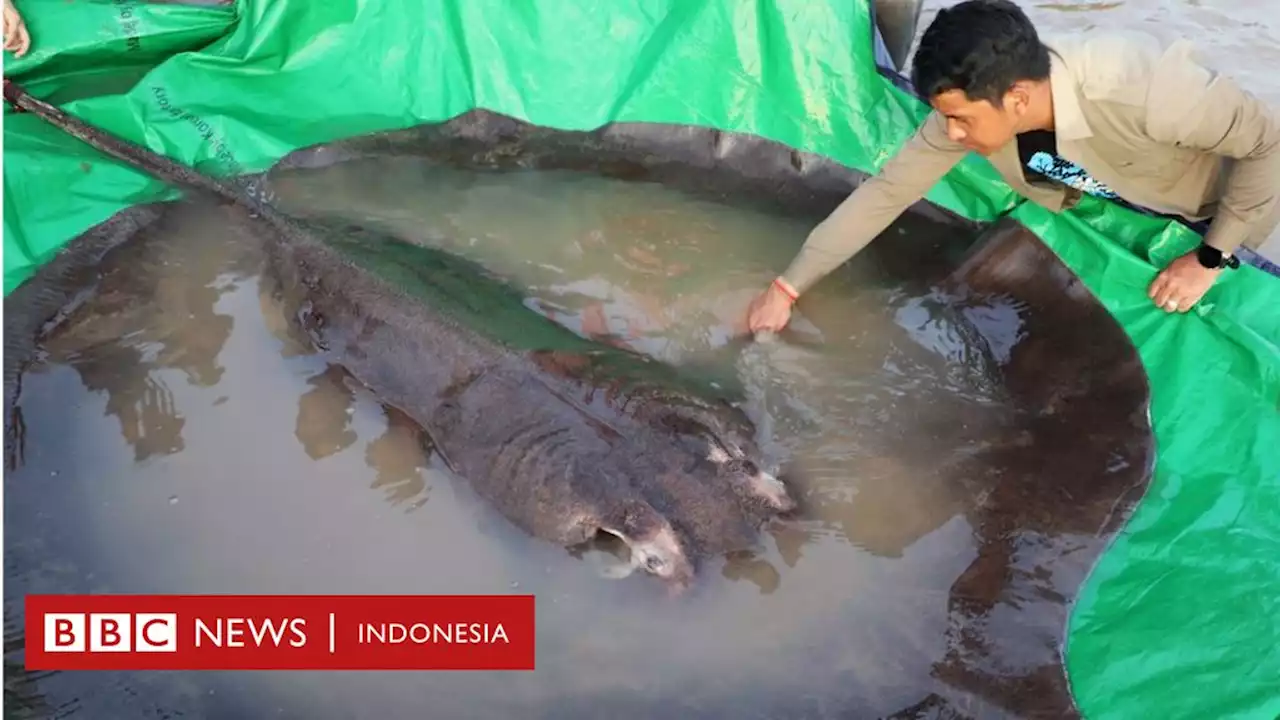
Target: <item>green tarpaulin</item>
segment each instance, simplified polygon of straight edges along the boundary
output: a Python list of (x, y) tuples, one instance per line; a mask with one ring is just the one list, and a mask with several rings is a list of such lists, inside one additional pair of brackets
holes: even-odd
[[(758, 134), (873, 173), (910, 134), (927, 109), (875, 71), (868, 7), (851, 0), (647, 0), (603, 4), (589, 0), (241, 1), (233, 7), (188, 7), (120, 1), (22, 0), (35, 47), (19, 62), (6, 54), (5, 75), (92, 123), (218, 175), (259, 171), (293, 149), (339, 138), (447, 119), (480, 107), (559, 129), (589, 129), (614, 120), (691, 124)], [(1197, 242), (1188, 231), (1094, 200), (1060, 217), (1017, 199), (980, 158), (964, 162), (930, 193), (930, 200), (981, 221), (1010, 212), (1040, 235), (1104, 303), (1137, 345), (1151, 379), (1158, 456), (1155, 480), (1137, 512), (1088, 580), (1070, 621), (1066, 656), (1073, 692), (1088, 718), (1275, 718), (1280, 713), (1280, 477), (1280, 281), (1250, 267), (1226, 274), (1194, 313), (1170, 316), (1151, 305), (1145, 290), (1159, 267)], [(6, 114), (4, 132), (4, 266), (6, 295), (73, 237), (131, 204), (167, 197), (171, 191), (25, 115)]]

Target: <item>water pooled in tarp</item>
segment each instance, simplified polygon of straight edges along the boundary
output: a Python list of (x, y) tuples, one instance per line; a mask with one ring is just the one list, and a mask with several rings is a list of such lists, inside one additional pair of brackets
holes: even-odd
[[(274, 171), (265, 185), (277, 206), (298, 217), (338, 218), (385, 231), (406, 240), (449, 250), (475, 260), (527, 293), (529, 306), (580, 334), (678, 364), (701, 361), (739, 339), (747, 305), (787, 261), (814, 223), (812, 217), (783, 217), (675, 192), (660, 184), (607, 179), (588, 172), (560, 170), (478, 171), (414, 156), (378, 155), (342, 162), (320, 169)], [(970, 322), (929, 286), (905, 288), (865, 262), (844, 275), (846, 293), (816, 293), (803, 310), (821, 317), (822, 329), (800, 312), (791, 327), (848, 365), (841, 374), (861, 380), (887, 372), (914, 376), (914, 382), (942, 382), (948, 392), (976, 397), (998, 394), (993, 359)], [(895, 232), (955, 232), (908, 216)], [(1002, 326), (1017, 329), (1015, 316)]]
[[(432, 717), (595, 717), (602, 702), (624, 716), (667, 708), (683, 717), (741, 715), (771, 710), (797, 716), (884, 715), (937, 702), (975, 708), (1002, 696), (1000, 685), (1057, 672), (1056, 643), (1075, 576), (1058, 577), (1037, 563), (1079, 551), (1077, 527), (1058, 534), (1052, 514), (1023, 529), (1009, 502), (1035, 509), (1044, 499), (1014, 487), (984, 453), (1027, 444), (983, 339), (937, 288), (897, 285), (866, 263), (853, 265), (861, 285), (833, 286), (808, 307), (825, 344), (817, 349), (772, 343), (750, 346), (735, 362), (761, 392), (774, 435), (797, 461), (804, 519), (770, 528), (761, 550), (706, 567), (697, 595), (682, 604), (658, 599), (645, 576), (606, 582), (599, 566), (522, 535), (440, 470), (417, 429), (307, 350), (258, 277), (258, 230), (236, 210), (188, 203), (174, 207), (139, 241), (117, 250), (104, 263), (102, 285), (45, 343), (46, 357), (23, 381), (27, 463), (12, 475), (6, 498), (7, 582), (11, 598), (27, 592), (405, 593), (506, 593), (514, 585), (538, 597), (538, 671), (533, 674), (61, 674), (43, 681), (46, 693), (76, 696), (88, 717), (156, 711), (211, 717), (248, 717), (278, 710), (303, 717), (402, 716), (430, 706)], [(271, 186), (281, 205), (304, 216), (308, 207), (471, 255), (529, 291), (530, 305), (587, 334), (600, 333), (675, 363), (703, 357), (725, 342), (746, 303), (815, 218), (783, 218), (693, 199), (660, 187), (568, 173), (474, 173), (382, 158), (365, 163), (280, 175)], [(1022, 602), (994, 618), (1017, 625), (1027, 648), (986, 650), (991, 662), (954, 656), (966, 630), (1010, 587)], [(980, 560), (992, 543), (1010, 548), (995, 560)]]

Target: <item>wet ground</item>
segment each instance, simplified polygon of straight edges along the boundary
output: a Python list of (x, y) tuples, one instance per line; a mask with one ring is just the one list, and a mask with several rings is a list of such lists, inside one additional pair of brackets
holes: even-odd
[[(534, 675), (381, 674), (61, 674), (42, 681), (41, 690), (96, 717), (400, 717), (429, 706), (432, 717), (502, 717), (518, 709), (547, 717), (595, 716), (603, 701), (623, 715), (666, 707), (682, 714), (754, 717), (787, 707), (795, 718), (856, 710), (871, 718), (949, 697), (954, 707), (981, 707), (939, 679), (956, 647), (958, 589), (988, 537), (992, 482), (964, 463), (1012, 422), (995, 369), (1019, 325), (1012, 309), (993, 306), (961, 315), (927, 289), (890, 284), (867, 262), (854, 269), (862, 284), (813, 307), (832, 353), (766, 343), (737, 358), (735, 369), (753, 391), (752, 414), (800, 465), (805, 519), (772, 527), (758, 553), (712, 564), (693, 599), (664, 602), (645, 578), (604, 579), (607, 555), (577, 557), (519, 534), (427, 455), (413, 427), (297, 344), (259, 284), (257, 242), (231, 209), (187, 204), (107, 260), (102, 288), (46, 344), (47, 357), (23, 382), (27, 464), (9, 476), (5, 513), (7, 596), (33, 592), (468, 593), (532, 592), (538, 596), (539, 670)], [(443, 244), (475, 257), (527, 289), (535, 306), (586, 334), (598, 334), (679, 363), (715, 359), (747, 299), (810, 223), (700, 202), (659, 187), (567, 173), (484, 174), (438, 168), (424, 161), (386, 158), (276, 177), (277, 202), (299, 214), (322, 211), (372, 223), (416, 241)], [(1080, 538), (1029, 528), (1001, 571), (1032, 579), (1045, 597), (983, 622), (1038, 627), (1036, 649), (1014, 650), (1010, 675), (1050, 673), (1063, 602), (1082, 570), (1047, 575), (1016, 555), (1037, 547), (1070, 553)]]

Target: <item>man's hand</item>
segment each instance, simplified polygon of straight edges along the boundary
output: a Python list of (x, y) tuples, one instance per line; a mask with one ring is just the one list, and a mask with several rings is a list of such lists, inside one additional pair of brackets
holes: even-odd
[(789, 322), (792, 310), (794, 292), (782, 286), (776, 281), (754, 299), (748, 308), (747, 323), (748, 330), (753, 333), (762, 331), (775, 332), (782, 330)]
[(22, 57), (28, 50), (30, 46), (30, 36), (23, 20), (11, 0), (4, 0), (3, 23), (4, 49), (11, 52), (17, 57)]
[(1174, 260), (1149, 286), (1149, 297), (1160, 307), (1168, 312), (1188, 312), (1212, 286), (1223, 270), (1206, 268), (1197, 260), (1197, 254), (1194, 250)]

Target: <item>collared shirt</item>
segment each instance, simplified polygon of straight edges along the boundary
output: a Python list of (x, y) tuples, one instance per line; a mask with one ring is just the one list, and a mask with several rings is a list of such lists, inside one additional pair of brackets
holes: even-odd
[[(1213, 72), (1200, 61), (1189, 41), (1180, 40), (1166, 46), (1146, 33), (1099, 32), (1052, 43), (1050, 85), (1054, 106), (1055, 157), (1082, 170), (1091, 184), (1131, 204), (1191, 220), (1215, 219), (1204, 241), (1227, 252), (1243, 246), (1255, 249), (1280, 225), (1280, 114), (1225, 76)], [(865, 246), (944, 176), (969, 151), (948, 137), (945, 117), (933, 111), (904, 147), (815, 228), (782, 277), (801, 293)], [(986, 158), (1015, 192), (1055, 212), (1073, 206), (1087, 188), (1046, 181), (1045, 173), (1028, 173), (1015, 140)]]

